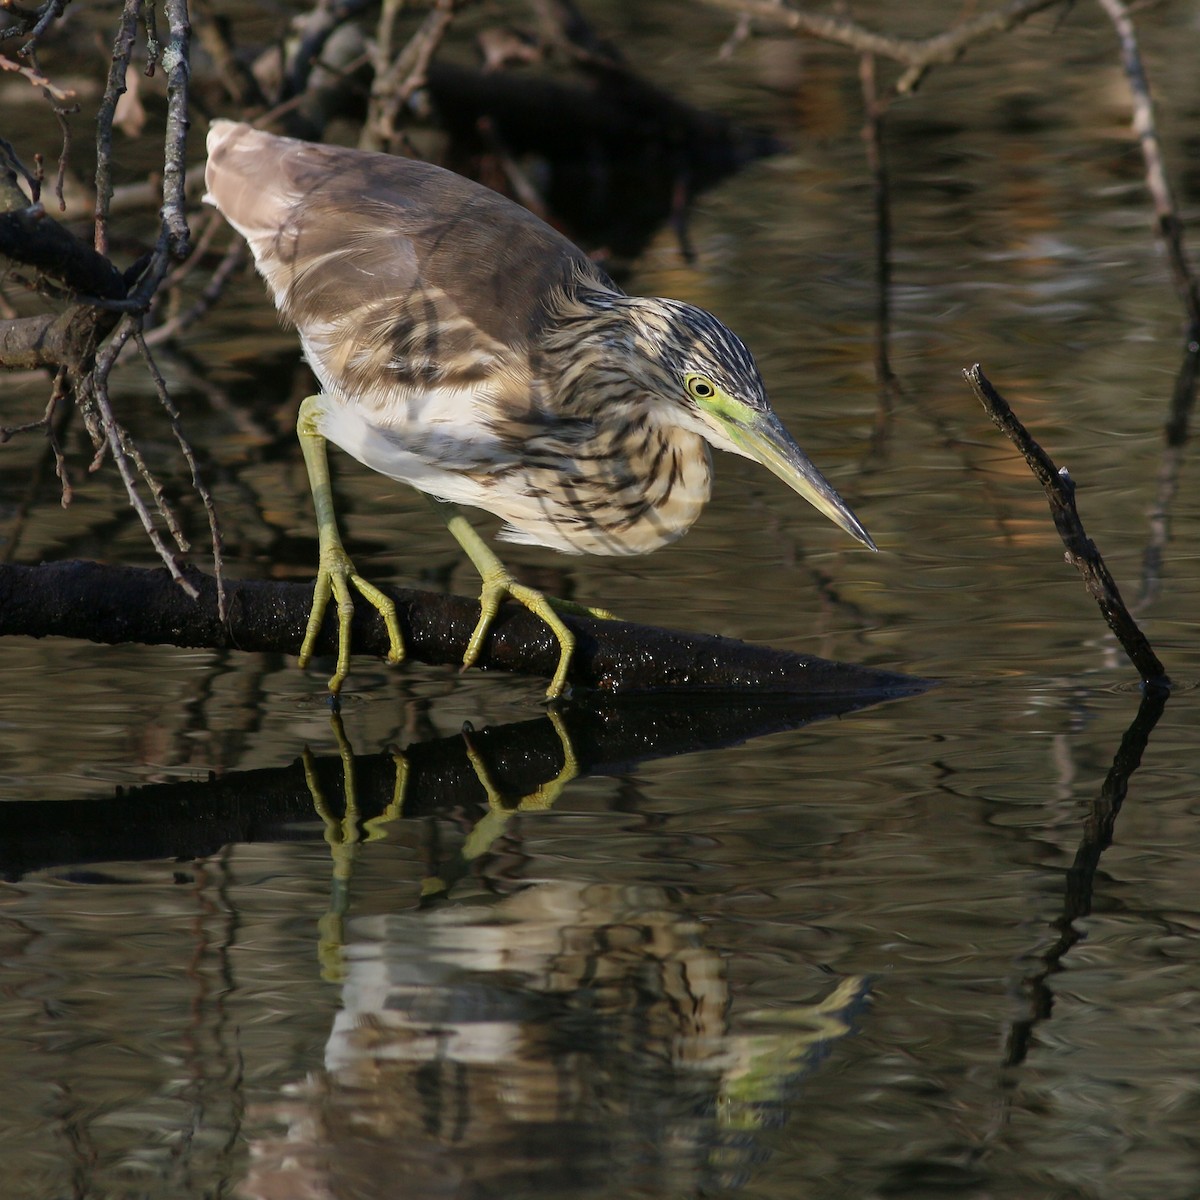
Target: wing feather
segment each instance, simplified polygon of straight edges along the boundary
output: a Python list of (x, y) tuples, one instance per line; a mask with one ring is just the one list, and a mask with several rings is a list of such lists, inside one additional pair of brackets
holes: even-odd
[(585, 280), (595, 287), (613, 288), (605, 276), (578, 248), (529, 211), (456, 174), (420, 161), (282, 138), (232, 122), (215, 121), (210, 132), (205, 195), (247, 239), (281, 313), (298, 328), (326, 388), (362, 403), (372, 392), (435, 386), (461, 387), (491, 375), (502, 365), (520, 376), (529, 351), (552, 318), (553, 305)]

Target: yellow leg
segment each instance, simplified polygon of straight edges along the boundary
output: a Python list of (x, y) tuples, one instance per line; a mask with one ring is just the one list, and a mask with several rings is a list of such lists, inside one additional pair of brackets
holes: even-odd
[(334, 509), (325, 438), (319, 432), (317, 422), (321, 397), (308, 397), (300, 404), (297, 432), (304, 457), (315, 507), (319, 539), (319, 565), (313, 603), (299, 657), (299, 665), (304, 668), (310, 660), (331, 596), (337, 599), (338, 651), (335, 671), (328, 684), (330, 692), (337, 695), (349, 670), (351, 624), (354, 608), (350, 589), (351, 585), (379, 611), (387, 629), (390, 645), (387, 661), (395, 664), (403, 658), (404, 650), (395, 607), (392, 600), (358, 574), (341, 541)]
[[(561, 696), (566, 687), (568, 670), (575, 643), (574, 636), (555, 610), (555, 604), (539, 591), (518, 583), (511, 575), (479, 534), (453, 505), (434, 501), (434, 506), (445, 521), (448, 528), (480, 573), (483, 582), (480, 598), (481, 614), (470, 639), (463, 660), (464, 667), (471, 667), (478, 658), (491, 625), (505, 596), (510, 596), (543, 620), (560, 643), (559, 662), (547, 691), (548, 697), (552, 699)], [(608, 616), (601, 610), (582, 610), (597, 616)], [(580, 611), (579, 606), (567, 605), (568, 610)]]

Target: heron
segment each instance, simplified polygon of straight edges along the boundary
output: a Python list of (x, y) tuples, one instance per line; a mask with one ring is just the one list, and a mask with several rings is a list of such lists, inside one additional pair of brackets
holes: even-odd
[(280, 315), (295, 328), (321, 390), (300, 403), (296, 426), (316, 512), (320, 559), (314, 597), (298, 658), (307, 667), (332, 598), (336, 603), (339, 650), (329, 688), (336, 698), (349, 672), (354, 591), (378, 610), (387, 629), (390, 663), (402, 660), (404, 647), (394, 601), (357, 572), (339, 533), (327, 456), (330, 442), (371, 468), (428, 496), (481, 576), (480, 615), (465, 649), (464, 669), (477, 662), (502, 601), (511, 597), (546, 622), (561, 649), (547, 695), (558, 698), (566, 688), (575, 638), (559, 613), (564, 605), (517, 581), (459, 507), (480, 508), (501, 518), (500, 539), (574, 553), (617, 556), (649, 553), (678, 538), (695, 522), (712, 492), (711, 447), (756, 460), (867, 548), (877, 548), (862, 524), (787, 431), (769, 404), (760, 372), (744, 343), (709, 312), (679, 300), (626, 295), (586, 253), (530, 211), (472, 180), (423, 161), (282, 137), (230, 120), (214, 120), (208, 134), (205, 197), (246, 240)]

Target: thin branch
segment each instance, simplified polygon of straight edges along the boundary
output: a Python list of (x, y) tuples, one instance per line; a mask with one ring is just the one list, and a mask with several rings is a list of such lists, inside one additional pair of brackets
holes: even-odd
[(737, 16), (734, 27), (725, 41), (718, 50), (717, 57), (718, 61), (728, 61), (734, 54), (741, 44), (748, 40), (752, 31), (752, 22), (748, 13), (743, 12)]
[(190, 233), (186, 217), (186, 152), (189, 106), (189, 73), (190, 29), (186, 0), (166, 0), (165, 6), (168, 23), (168, 39), (162, 55), (162, 64), (167, 76), (168, 105), (165, 137), (162, 216), (167, 239), (167, 251), (172, 261), (181, 262), (188, 256)]
[(372, 5), (376, 0), (319, 0), (313, 11), (298, 18), (294, 24), (301, 41), (291, 58), (281, 98), (288, 100), (301, 96), (307, 88), (310, 76), (327, 42), (342, 25), (358, 16)]
[(43, 89), (48, 96), (54, 100), (63, 103), (75, 100), (77, 94), (73, 89), (57, 87), (46, 77), (32, 67), (21, 65), (0, 54), (0, 70), (18, 73), (28, 80), (32, 86)]
[(96, 200), (94, 246), (98, 253), (107, 255), (109, 210), (112, 192), (112, 128), (119, 98), (126, 90), (125, 79), (138, 27), (142, 0), (124, 0), (122, 16), (114, 42), (106, 87), (97, 115), (97, 162), (95, 182)]
[(577, 62), (606, 69), (623, 69), (626, 63), (618, 45), (598, 34), (580, 11), (573, 0), (530, 0), (530, 6), (534, 11), (542, 38)]
[(868, 54), (900, 63), (908, 69), (894, 87), (895, 94), (906, 94), (914, 90), (931, 67), (956, 61), (975, 43), (1005, 32), (1040, 12), (1070, 0), (1013, 0), (965, 20), (943, 33), (927, 38), (906, 38), (882, 34), (848, 18), (815, 13), (772, 0), (703, 0), (709, 5), (765, 24), (847, 47), (861, 54)]
[(47, 445), (31, 473), (24, 495), (15, 507), (6, 535), (0, 539), (0, 561), (10, 562), (14, 560), (29, 515), (41, 493), (46, 462), (52, 459), (56, 475), (60, 482), (60, 500), (63, 508), (69, 506), (73, 493), (65, 457), (61, 443), (63, 432), (73, 410), (69, 402), (67, 368), (59, 368), (55, 377), (50, 399), (42, 418), (15, 429), (0, 429), (0, 444), (11, 435), (43, 427)]
[[(94, 413), (99, 432), (119, 472), (131, 506), (138, 517), (153, 547), (175, 581), (194, 599), (197, 594), (195, 588), (184, 576), (177, 559), (164, 541), (138, 490), (135, 467), (141, 466), (143, 476), (148, 478), (153, 492), (155, 484), (140, 462), (131, 455), (131, 443), (127, 433), (117, 420), (111, 406), (107, 386), (108, 377), (122, 348), (139, 330), (141, 320), (134, 315), (122, 318), (115, 333), (102, 354), (97, 357), (96, 365), (88, 382), (89, 392), (85, 404), (86, 411)], [(156, 494), (157, 507), (179, 542), (182, 537), (160, 490)], [(92, 470), (99, 464), (101, 453), (99, 448)]]
[(165, 382), (143, 337), (139, 334), (137, 338), (138, 345), (155, 385), (160, 403), (168, 415), (175, 438), (190, 469), (193, 487), (203, 502), (208, 522), (217, 589), (218, 615), (223, 622), (226, 616), (226, 594), (223, 567), (223, 541), (215, 502), (201, 472), (193, 449), (183, 429), (179, 412), (170, 396)]
[[(122, 452), (134, 466), (150, 491), (155, 507), (180, 551), (186, 553), (191, 547), (178, 518), (166, 497), (165, 487), (150, 468), (137, 443), (123, 426), (112, 421), (105, 429), (115, 428), (120, 439)], [(105, 392), (102, 407), (109, 401)], [(136, 322), (132, 334), (136, 339)]]
[(0, 139), (0, 186), (3, 190), (0, 196), (0, 207), (5, 211), (26, 206), (29, 202), (17, 185), (16, 176), (19, 175), (30, 189), (29, 195), (35, 205), (40, 199), (41, 178), (39, 173), (31, 172), (23, 163), (12, 144), (5, 139)]
[[(1161, 592), (1164, 556), (1170, 537), (1170, 515), (1178, 489), (1184, 454), (1182, 445), (1172, 444), (1168, 427), (1167, 444), (1164, 448), (1158, 474), (1155, 496), (1148, 514), (1149, 530), (1147, 542), (1143, 551), (1141, 587), (1135, 606), (1135, 611), (1141, 611), (1152, 603)], [(1189, 353), (1185, 359), (1185, 368), (1196, 360), (1196, 353)]]
[(116, 318), (101, 312), (91, 305), (74, 305), (63, 312), (0, 321), (0, 366), (8, 370), (33, 370), (66, 366), (77, 368), (89, 360), (96, 346), (115, 324)]
[(41, 203), (0, 213), (0, 255), (34, 268), (62, 282), (74, 295), (118, 302), (126, 297), (127, 289), (122, 275), (107, 257), (88, 246), (47, 213)]
[(40, 12), (39, 18), (32, 30), (28, 39), (18, 51), (21, 56), (29, 56), (34, 52), (37, 42), (48, 27), (61, 16), (66, 6), (67, 0), (47, 0)]
[(146, 333), (144, 339), (147, 345), (159, 345), (173, 338), (199, 320), (217, 303), (229, 281), (238, 271), (244, 262), (246, 255), (246, 242), (238, 235), (211, 275), (209, 280), (194, 303), (159, 326)]
[(896, 400), (902, 396), (902, 387), (891, 366), (890, 357), (892, 273), (892, 229), (890, 199), (883, 138), (883, 123), (888, 104), (878, 96), (875, 56), (864, 53), (860, 59), (860, 74), (865, 119), (862, 134), (872, 185), (875, 219), (875, 263), (876, 313), (874, 351), (878, 404), (871, 439), (871, 456), (882, 453), (890, 426)]
[(1115, 26), (1120, 43), (1122, 62), (1132, 91), (1133, 109), (1132, 126), (1143, 155), (1147, 185), (1155, 210), (1158, 231), (1166, 247), (1174, 278), (1193, 331), (1200, 331), (1200, 292), (1183, 243), (1183, 223), (1179, 216), (1165, 168), (1163, 150), (1158, 134), (1148, 78), (1142, 61), (1135, 29), (1127, 7), (1121, 0), (1097, 0)]
[(992, 421), (1018, 448), (1045, 491), (1055, 524), (1066, 548), (1066, 559), (1080, 571), (1088, 591), (1098, 603), (1105, 620), (1148, 687), (1170, 689), (1171, 683), (1160, 661), (1121, 598), (1118, 588), (1096, 546), (1086, 534), (1075, 505), (1074, 484), (1065, 468), (1059, 469), (1039, 444), (1035, 441), (976, 364), (963, 374)]
[(238, 56), (228, 31), (227, 22), (224, 16), (216, 16), (208, 0), (193, 0), (192, 11), (195, 31), (202, 47), (214, 63), (218, 77), (235, 107), (242, 112), (267, 108), (267, 101), (253, 72)]
[(141, 19), (147, 50), (147, 62), (144, 73), (148, 77), (152, 77), (160, 64), (163, 48), (161, 41), (158, 34), (157, 21), (156, 0), (145, 0), (141, 15)]
[(1147, 186), (1155, 210), (1157, 231), (1166, 249), (1175, 285), (1185, 309), (1188, 324), (1184, 360), (1177, 376), (1166, 433), (1167, 447), (1181, 447), (1186, 441), (1200, 370), (1200, 287), (1184, 246), (1184, 229), (1166, 172), (1164, 155), (1158, 133), (1149, 84), (1129, 10), (1122, 0), (1098, 0), (1114, 25), (1119, 38), (1123, 65), (1131, 88), (1133, 107), (1132, 126), (1143, 155)]
[(363, 129), (360, 144), (364, 148), (383, 149), (392, 147), (398, 135), (397, 122), (399, 114), (413, 93), (425, 83), (430, 62), (454, 18), (458, 0), (436, 0), (436, 4), (392, 64), (378, 63), (372, 88), (369, 115)]
[[(189, 595), (195, 595), (193, 586), (184, 578), (174, 554), (167, 547), (137, 489), (134, 468), (146, 479), (159, 513), (180, 549), (187, 549), (186, 539), (164, 492), (112, 410), (108, 393), (108, 378), (124, 345), (141, 334), (145, 314), (172, 263), (182, 261), (188, 255), (190, 235), (185, 212), (185, 152), (187, 131), (189, 27), (185, 0), (167, 0), (168, 39), (160, 57), (167, 76), (168, 107), (164, 145), (163, 199), (160, 234), (154, 251), (129, 299), (113, 306), (128, 310), (102, 354), (98, 355), (87, 385), (87, 409), (94, 412), (103, 444), (111, 451), (131, 504), (155, 549), (173, 577)], [(115, 101), (122, 91), (142, 0), (126, 0), (98, 128), (96, 240), (106, 242), (110, 184), (111, 128)], [(218, 545), (214, 543), (215, 561), (219, 563)]]
[(1165, 434), (1165, 445), (1154, 502), (1150, 512), (1150, 535), (1143, 554), (1142, 585), (1137, 607), (1147, 605), (1160, 591), (1164, 553), (1169, 540), (1169, 515), (1177, 492), (1179, 473), (1200, 377), (1200, 290), (1184, 244), (1184, 229), (1168, 178), (1147, 74), (1143, 63), (1130, 10), (1121, 0), (1098, 0), (1117, 32), (1124, 67), (1132, 95), (1132, 126), (1143, 156), (1147, 188), (1155, 211), (1157, 231), (1166, 249), (1175, 286), (1185, 309), (1187, 324), (1182, 362), (1175, 380)]

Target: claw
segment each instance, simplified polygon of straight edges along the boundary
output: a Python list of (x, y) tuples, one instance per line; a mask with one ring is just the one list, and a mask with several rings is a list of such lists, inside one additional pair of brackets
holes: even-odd
[(299, 656), (299, 666), (305, 668), (311, 659), (330, 599), (337, 598), (338, 650), (335, 671), (328, 684), (330, 692), (336, 696), (348, 674), (351, 649), (351, 628), (354, 610), (354, 601), (350, 590), (351, 586), (380, 613), (388, 633), (389, 645), (387, 660), (390, 664), (400, 663), (405, 655), (395, 603), (379, 589), (358, 574), (342, 544), (338, 541), (323, 545), (314, 594), (314, 598)]
[(493, 569), (483, 574), (483, 586), (480, 598), (481, 614), (470, 639), (463, 660), (463, 668), (474, 666), (481, 652), (487, 635), (505, 596), (510, 596), (544, 621), (559, 642), (560, 648), (559, 662), (547, 691), (548, 698), (553, 699), (560, 697), (566, 689), (568, 672), (575, 645), (574, 635), (557, 614), (553, 605), (541, 592), (516, 582), (509, 573), (497, 564), (498, 570)]

